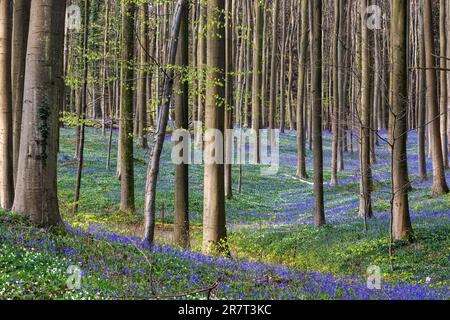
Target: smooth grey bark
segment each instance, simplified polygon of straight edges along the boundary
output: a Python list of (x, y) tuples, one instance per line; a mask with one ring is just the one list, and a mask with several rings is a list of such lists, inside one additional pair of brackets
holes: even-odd
[(371, 120), (371, 91), (372, 71), (371, 67), (372, 59), (372, 54), (370, 42), (370, 31), (366, 23), (365, 13), (369, 2), (368, 0), (360, 0), (361, 8), (361, 95), (360, 122), (360, 172), (360, 204), (359, 213), (361, 216), (369, 218), (373, 216), (371, 195), (372, 189), (371, 153), (371, 131), (372, 127)]
[[(418, 89), (418, 136), (418, 151), (419, 159), (418, 163), (419, 167), (418, 170), (420, 179), (423, 181), (427, 179), (426, 154), (426, 111), (427, 113), (426, 104), (426, 73), (424, 69), (419, 70)], [(419, 12), (417, 16), (418, 20), (418, 60), (420, 65), (423, 66), (425, 65), (424, 31), (423, 24), (423, 8), (419, 4)], [(420, 2), (423, 3), (423, 0)]]
[(17, 167), (20, 143), (20, 136), (22, 121), (23, 96), (25, 71), (26, 56), (30, 13), (31, 0), (14, 0), (13, 5), (13, 19), (12, 42), (12, 94), (13, 126), (13, 155), (14, 181), (16, 181)]
[[(208, 50), (207, 59), (207, 65), (211, 68), (207, 75), (207, 81), (209, 84), (206, 91), (205, 124), (206, 129), (215, 129), (223, 135), (224, 129), (224, 110), (223, 101), (225, 101), (225, 58), (226, 54), (225, 37), (225, 19), (224, 15), (225, 5), (225, 0), (208, 0), (208, 20), (210, 23), (207, 33), (207, 46)], [(224, 172), (224, 164), (216, 162), (213, 156), (206, 151), (205, 155), (204, 178), (204, 199), (203, 222), (203, 238), (202, 251), (206, 254), (210, 254), (219, 251), (227, 253), (228, 249), (226, 244), (227, 240), (225, 213)], [(209, 139), (205, 138), (205, 150), (210, 150), (220, 147), (220, 143), (217, 145), (215, 139)]]
[(62, 102), (63, 78), (63, 59), (64, 25), (66, 0), (34, 0), (31, 4), (30, 32), (28, 38), (24, 92), (24, 103), (23, 122), (29, 125), (22, 126), (16, 186), (13, 211), (17, 212), (39, 225), (62, 225), (58, 204), (56, 171), (57, 165), (59, 106)]
[(11, 52), (12, 48), (11, 43), (11, 2), (8, 0), (0, 0), (0, 207), (7, 210), (11, 209), (14, 196), (13, 163), (13, 156), (12, 152), (13, 146), (12, 107), (11, 69)]
[(339, 38), (341, 25), (340, 20), (341, 16), (340, 11), (342, 0), (335, 0), (334, 11), (335, 19), (334, 23), (333, 50), (333, 73), (332, 77), (333, 81), (333, 89), (332, 120), (332, 132), (333, 136), (332, 141), (332, 149), (331, 172), (331, 178), (330, 185), (334, 186), (338, 184), (338, 176), (337, 178), (338, 166), (339, 129), (340, 103), (341, 101), (339, 88), (340, 84), (339, 73), (339, 64), (342, 62), (339, 58)]

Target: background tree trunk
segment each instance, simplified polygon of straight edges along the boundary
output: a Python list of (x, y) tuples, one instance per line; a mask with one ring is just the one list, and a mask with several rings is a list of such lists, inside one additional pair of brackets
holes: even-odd
[[(189, 86), (187, 80), (185, 79), (188, 66), (189, 66), (189, 11), (187, 6), (181, 17), (181, 23), (178, 39), (178, 47), (176, 59), (176, 65), (181, 68), (180, 74), (176, 77), (175, 84), (175, 93), (174, 97), (175, 111), (175, 125), (176, 129), (189, 130), (189, 117), (188, 113), (189, 103)], [(174, 242), (179, 245), (185, 248), (189, 247), (190, 243), (189, 232), (189, 202), (188, 163), (175, 165), (175, 206), (174, 229)], [(182, 151), (187, 153), (187, 150)]]
[[(225, 5), (226, 7), (226, 31), (226, 72), (225, 95), (225, 129), (233, 129), (233, 117), (234, 103), (233, 99), (234, 95), (233, 86), (233, 64), (234, 60), (233, 51), (233, 6), (234, 0), (228, 0)], [(226, 162), (224, 167), (225, 191), (225, 197), (230, 200), (233, 197), (232, 188), (232, 172), (231, 157), (233, 144), (231, 139), (233, 138), (226, 132), (225, 135), (225, 156)]]
[(255, 19), (253, 55), (253, 68), (252, 113), (252, 128), (256, 136), (256, 145), (254, 157), (255, 163), (260, 163), (260, 138), (259, 131), (261, 127), (261, 103), (262, 71), (262, 58), (263, 50), (262, 46), (263, 24), (264, 14), (263, 12), (264, 8), (259, 0), (254, 0), (255, 12)]
[(77, 213), (79, 204), (80, 196), (81, 182), (84, 158), (85, 129), (85, 123), (88, 101), (87, 97), (88, 97), (88, 57), (90, 17), (90, 0), (86, 0), (84, 4), (84, 19), (83, 42), (83, 72), (80, 109), (78, 111), (78, 117), (81, 121), (81, 124), (77, 126), (78, 133), (77, 138), (76, 154), (77, 158), (77, 169), (75, 191), (73, 211), (74, 216)]
[[(418, 136), (419, 172), (419, 176), (422, 181), (427, 180), (426, 153), (426, 133), (427, 129), (426, 122), (426, 114), (427, 110), (426, 99), (426, 72), (423, 68), (417, 72), (419, 72), (418, 99)], [(426, 64), (425, 57), (424, 38), (423, 17), (423, 1), (424, 0), (420, 1), (418, 16), (418, 61), (421, 66), (424, 66)]]
[(148, 29), (147, 25), (148, 21), (148, 6), (144, 5), (139, 11), (140, 34), (139, 39), (139, 69), (137, 87), (137, 97), (136, 106), (138, 117), (138, 123), (137, 128), (140, 147), (144, 149), (148, 148), (146, 127), (147, 129), (147, 98), (146, 93), (148, 74), (147, 70), (148, 66), (148, 61), (147, 57), (149, 53), (148, 38)]
[(285, 67), (286, 61), (286, 27), (287, 29), (286, 22), (286, 0), (282, 1), (282, 6), (281, 10), (282, 14), (281, 31), (281, 36), (280, 43), (281, 41), (280, 60), (280, 69), (279, 74), (277, 71), (277, 75), (279, 75), (280, 99), (280, 117), (279, 124), (280, 132), (283, 133), (285, 132), (286, 110), (286, 86), (285, 75), (286, 65)]
[(271, 56), (271, 61), (270, 84), (270, 89), (269, 112), (269, 129), (275, 129), (275, 122), (277, 99), (277, 73), (278, 37), (278, 14), (279, 0), (273, 0), (272, 19), (272, 33)]
[(313, 10), (310, 15), (312, 18), (312, 23), (311, 27), (312, 33), (312, 40), (311, 44), (312, 48), (311, 60), (312, 70), (312, 86), (311, 88), (312, 102), (313, 132), (314, 170), (314, 195), (315, 199), (314, 216), (314, 222), (317, 227), (325, 224), (324, 200), (323, 187), (323, 157), (322, 134), (322, 0), (314, 0), (312, 6)]
[(333, 43), (333, 100), (332, 111), (332, 132), (333, 136), (332, 141), (332, 149), (331, 172), (331, 178), (330, 185), (334, 186), (338, 184), (338, 179), (337, 174), (338, 170), (338, 159), (339, 127), (340, 102), (339, 91), (339, 65), (341, 62), (339, 59), (339, 54), (338, 49), (339, 45), (340, 25), (340, 10), (341, 4), (339, 3), (343, 0), (335, 0), (334, 11), (335, 21)]
[(431, 137), (433, 172), (433, 185), (432, 192), (433, 196), (437, 196), (448, 193), (449, 189), (445, 178), (445, 174), (441, 140), (439, 106), (437, 94), (437, 82), (435, 66), (435, 58), (433, 28), (433, 23), (432, 19), (433, 15), (432, 6), (432, 1), (425, 0), (423, 13), (425, 50), (426, 64), (427, 94), (427, 101), (429, 113), (428, 119), (431, 124)]
[(121, 106), (120, 137), (120, 159), (121, 200), (120, 209), (123, 212), (134, 213), (135, 209), (134, 196), (134, 170), (133, 147), (133, 69), (134, 49), (135, 5), (124, 0), (122, 0), (123, 11), (122, 22), (122, 72), (123, 77), (122, 82)]
[(440, 33), (439, 37), (440, 51), (440, 68), (444, 70), (439, 71), (440, 77), (440, 126), (442, 149), (442, 153), (444, 166), (444, 170), (449, 168), (448, 150), (447, 123), (448, 119), (447, 108), (448, 108), (447, 101), (448, 98), (447, 93), (448, 89), (447, 80), (447, 75), (448, 71), (444, 71), (447, 67), (447, 59), (446, 55), (447, 43), (447, 30), (446, 26), (447, 22), (447, 16), (446, 7), (448, 4), (448, 0), (440, 0), (440, 10), (439, 27)]
[(370, 43), (370, 32), (368, 27), (365, 14), (367, 8), (368, 0), (361, 0), (361, 74), (361, 89), (360, 132), (360, 159), (361, 163), (360, 184), (360, 208), (359, 212), (361, 216), (368, 217), (373, 217), (371, 198), (372, 178), (371, 167), (371, 143), (370, 138), (372, 126), (371, 121), (371, 101), (370, 97), (371, 91), (371, 83), (372, 79), (371, 75), (373, 71), (371, 68), (372, 61), (371, 57), (372, 53)]
[(207, 44), (206, 41), (206, 21), (207, 17), (206, 6), (204, 2), (200, 2), (199, 6), (200, 6), (199, 26), (198, 35), (198, 51), (197, 49), (198, 57), (198, 66), (200, 74), (198, 84), (199, 90), (197, 106), (198, 109), (197, 114), (197, 121), (201, 122), (203, 127), (204, 123), (205, 99), (205, 86), (206, 88), (205, 80), (207, 64), (206, 57)]
[(297, 159), (297, 176), (302, 179), (307, 179), (308, 177), (306, 170), (306, 158), (305, 131), (304, 113), (305, 115), (305, 84), (306, 62), (308, 35), (308, 0), (301, 0), (299, 7), (299, 16), (301, 16), (301, 25), (298, 26), (298, 33), (297, 37), (299, 58), (298, 56), (298, 77), (297, 100), (297, 112), (296, 116), (297, 122), (297, 148), (298, 152)]

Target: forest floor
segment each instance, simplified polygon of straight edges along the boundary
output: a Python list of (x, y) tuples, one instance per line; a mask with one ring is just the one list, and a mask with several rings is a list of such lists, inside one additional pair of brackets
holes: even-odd
[[(210, 286), (217, 282), (212, 294), (220, 298), (279, 299), (449, 299), (450, 196), (431, 198), (431, 180), (420, 182), (417, 175), (417, 136), (413, 131), (409, 136), (408, 146), (410, 178), (413, 188), (410, 194), (410, 208), (415, 237), (415, 243), (395, 242), (393, 259), (389, 257), (390, 158), (388, 149), (381, 141), (377, 149), (377, 162), (373, 167), (374, 183), (373, 204), (375, 217), (368, 221), (368, 232), (364, 228), (364, 222), (358, 215), (359, 193), (359, 161), (357, 151), (345, 154), (345, 170), (339, 174), (340, 184), (333, 187), (325, 184), (326, 227), (317, 229), (312, 226), (313, 192), (311, 184), (296, 178), (296, 137), (291, 131), (281, 135), (280, 148), (281, 165), (277, 176), (260, 175), (260, 166), (243, 166), (242, 193), (237, 193), (238, 166), (233, 167), (233, 199), (226, 202), (226, 217), (232, 259), (200, 255), (203, 190), (203, 165), (190, 165), (190, 191), (191, 251), (185, 251), (170, 245), (173, 216), (174, 170), (170, 160), (171, 142), (167, 139), (158, 186), (157, 203), (158, 212), (164, 205), (164, 224), (160, 213), (158, 217), (158, 245), (150, 255), (141, 247), (139, 240), (142, 230), (144, 190), (149, 150), (135, 149), (135, 179), (137, 215), (128, 215), (118, 210), (120, 199), (120, 183), (116, 177), (117, 135), (114, 136), (110, 171), (106, 169), (108, 138), (97, 129), (87, 129), (85, 159), (78, 215), (72, 215), (76, 165), (73, 157), (76, 140), (73, 129), (61, 129), (61, 148), (59, 158), (58, 187), (61, 211), (67, 227), (65, 231), (54, 233), (30, 227), (18, 217), (10, 213), (0, 213), (0, 297), (11, 298), (176, 298), (180, 296), (195, 299), (203, 299)], [(81, 290), (70, 291), (66, 286), (68, 265), (78, 266), (83, 273)], [(367, 289), (367, 267), (380, 266), (383, 281), (380, 291)], [(324, 132), (325, 181), (330, 181), (331, 135)], [(307, 152), (307, 168), (312, 168), (312, 152)]]

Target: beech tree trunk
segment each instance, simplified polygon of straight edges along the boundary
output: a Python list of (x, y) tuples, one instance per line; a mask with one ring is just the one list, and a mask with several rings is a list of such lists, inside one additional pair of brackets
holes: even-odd
[(13, 156), (14, 178), (14, 183), (16, 180), (17, 169), (20, 143), (20, 136), (22, 121), (22, 114), (24, 87), (25, 67), (29, 26), (31, 0), (14, 0), (13, 5), (13, 20), (12, 43), (12, 93), (13, 127)]
[(247, 27), (246, 42), (246, 67), (245, 82), (246, 86), (245, 95), (244, 112), (244, 116), (243, 127), (247, 128), (251, 127), (252, 116), (251, 112), (252, 106), (252, 91), (252, 53), (251, 49), (252, 45), (253, 34), (254, 32), (253, 27), (253, 0), (246, 0), (246, 10), (247, 22), (246, 29)]
[(373, 214), (371, 200), (372, 183), (371, 160), (371, 131), (372, 127), (371, 120), (371, 101), (370, 97), (371, 91), (372, 72), (371, 65), (372, 61), (371, 57), (372, 53), (370, 43), (370, 32), (366, 22), (366, 18), (365, 14), (369, 0), (361, 0), (361, 74), (361, 99), (360, 122), (360, 161), (361, 167), (360, 180), (360, 207), (359, 212), (361, 216), (367, 217), (371, 218)]
[(269, 111), (269, 129), (275, 129), (275, 122), (277, 99), (277, 66), (278, 44), (278, 14), (279, 0), (273, 0), (272, 19), (272, 33), (271, 56), (271, 61), (270, 84), (270, 88)]
[(134, 213), (135, 209), (134, 196), (134, 170), (133, 147), (133, 71), (134, 45), (135, 4), (122, 0), (122, 71), (121, 102), (120, 141), (119, 145), (120, 151), (120, 155), (119, 159), (120, 163), (121, 197), (120, 210), (123, 212)]
[(148, 36), (148, 6), (144, 5), (139, 11), (140, 36), (139, 49), (139, 59), (140, 63), (138, 76), (137, 89), (137, 97), (136, 106), (138, 117), (137, 129), (140, 147), (144, 149), (148, 148), (146, 127), (147, 129), (147, 98), (146, 94), (148, 76), (147, 75), (147, 57), (149, 53)]
[[(187, 68), (189, 65), (189, 11), (187, 6), (181, 17), (181, 23), (178, 39), (178, 48), (176, 58), (176, 65), (181, 68), (180, 74), (176, 76), (175, 85), (175, 93), (174, 97), (175, 111), (175, 125), (176, 129), (189, 130), (188, 104), (189, 102), (189, 86), (186, 77)], [(189, 247), (190, 243), (189, 232), (189, 202), (188, 163), (183, 163), (175, 165), (175, 206), (174, 229), (174, 242), (179, 245), (185, 248)]]
[(206, 23), (207, 16), (205, 3), (200, 2), (199, 24), (198, 35), (198, 46), (197, 55), (199, 72), (200, 72), (198, 84), (198, 92), (199, 90), (197, 105), (198, 110), (197, 113), (197, 118), (196, 120), (202, 123), (202, 127), (204, 124), (205, 98), (205, 91), (206, 83), (205, 85), (206, 69), (207, 69), (206, 62), (206, 52), (207, 48), (206, 39)]
[(285, 132), (286, 110), (286, 83), (285, 79), (286, 61), (286, 17), (287, 12), (286, 11), (286, 0), (283, 0), (282, 3), (281, 13), (282, 11), (281, 36), (280, 65), (279, 76), (280, 98), (280, 117), (279, 124), (280, 132), (283, 133)]
[(61, 225), (62, 223), (58, 205), (56, 172), (57, 166), (59, 107), (62, 102), (63, 78), (63, 59), (64, 27), (66, 0), (32, 0), (31, 9), (30, 29), (28, 41), (24, 90), (24, 105), (23, 122), (28, 124), (22, 127), (20, 143), (20, 149), (13, 211), (17, 212), (39, 225)]
[[(224, 15), (225, 5), (225, 0), (208, 0), (208, 21), (214, 21), (214, 24), (210, 24), (207, 33), (207, 46), (208, 50), (207, 59), (207, 64), (210, 69), (207, 75), (208, 86), (206, 92), (205, 123), (207, 129), (214, 129), (223, 134), (224, 130), (224, 113), (223, 102), (225, 98), (224, 84), (225, 82), (225, 57), (226, 53), (225, 40), (225, 19)], [(212, 159), (207, 158), (212, 156), (205, 152), (204, 181), (204, 201), (203, 224), (203, 244), (202, 249), (205, 254), (213, 253), (217, 251), (226, 251), (226, 235), (224, 184), (224, 167), (223, 163), (218, 163)], [(211, 141), (205, 141), (205, 149), (214, 149), (213, 144), (217, 149), (221, 145), (213, 140)]]
[(392, 234), (394, 239), (411, 239), (413, 234), (409, 211), (408, 191), (409, 187), (407, 155), (408, 112), (408, 27), (409, 23), (408, 14), (408, 3), (403, 0), (393, 0), (392, 20), (391, 22), (392, 34), (391, 41), (393, 42), (392, 63), (392, 70), (393, 74), (392, 81), (392, 90), (394, 91), (392, 103), (393, 130), (392, 167), (392, 188), (394, 195), (393, 209)]
[[(225, 95), (225, 129), (233, 129), (233, 117), (234, 103), (233, 98), (234, 94), (233, 87), (233, 65), (234, 61), (233, 48), (233, 6), (234, 0), (228, 0), (225, 5), (226, 7), (226, 55), (226, 72)], [(233, 144), (232, 142), (232, 138), (229, 134), (225, 133), (225, 152), (226, 162), (224, 168), (225, 197), (230, 200), (233, 196), (232, 189), (232, 172), (231, 157)]]
[(449, 72), (444, 70), (447, 69), (447, 59), (446, 55), (447, 43), (447, 30), (446, 26), (447, 22), (447, 18), (446, 5), (448, 4), (448, 0), (440, 0), (440, 12), (439, 27), (440, 33), (439, 37), (440, 51), (440, 69), (441, 67), (440, 76), (440, 126), (442, 149), (443, 160), (444, 164), (444, 169), (449, 169), (448, 148), (447, 126), (448, 118), (447, 110), (448, 106), (448, 96), (447, 73)]
[(297, 100), (297, 112), (296, 116), (297, 122), (297, 146), (298, 150), (297, 159), (297, 176), (302, 179), (307, 179), (308, 177), (306, 170), (306, 159), (305, 130), (304, 113), (305, 105), (305, 80), (308, 36), (308, 0), (301, 0), (299, 7), (299, 16), (301, 16), (301, 25), (298, 26), (298, 33), (297, 37), (299, 58), (298, 59), (298, 77)]
[(433, 20), (432, 1), (425, 0), (423, 13), (424, 17), (424, 38), (425, 46), (426, 68), (427, 90), (427, 101), (429, 113), (428, 118), (431, 123), (430, 133), (432, 137), (431, 142), (432, 151), (433, 177), (433, 183), (432, 192), (433, 196), (437, 196), (448, 193), (449, 189), (446, 181), (445, 174), (441, 138), (440, 125), (439, 106), (437, 92), (437, 78), (436, 73), (433, 27)]
[(11, 74), (11, 26), (12, 22), (11, 15), (11, 2), (8, 0), (0, 0), (0, 90), (0, 208), (7, 210), (11, 209), (14, 197), (13, 162), (13, 155), (11, 151), (13, 150), (12, 101)]
[(264, 7), (259, 0), (254, 0), (255, 12), (256, 13), (255, 18), (254, 43), (253, 48), (253, 68), (252, 113), (252, 128), (256, 135), (256, 147), (255, 154), (253, 156), (256, 163), (260, 163), (260, 138), (259, 131), (261, 127), (261, 110), (262, 66), (262, 57), (263, 53), (262, 42), (263, 27), (264, 11), (263, 13)]
[(340, 8), (341, 4), (339, 3), (343, 0), (335, 0), (334, 10), (335, 20), (334, 34), (333, 41), (333, 83), (332, 126), (332, 132), (333, 136), (332, 141), (332, 148), (331, 171), (331, 178), (330, 185), (334, 186), (338, 184), (338, 179), (337, 175), (338, 169), (339, 125), (340, 104), (339, 89), (339, 65), (341, 62), (339, 59), (338, 51), (340, 30)]
[[(426, 130), (427, 132), (426, 119), (427, 106), (426, 97), (426, 71), (422, 69), (419, 70), (418, 98), (418, 150), (419, 158), (418, 165), (419, 176), (422, 181), (427, 180), (426, 153)], [(423, 15), (423, 7), (419, 5), (418, 22), (418, 60), (420, 65), (423, 66), (426, 64), (425, 57), (424, 38)], [(423, 5), (423, 0), (419, 3)]]
[(314, 163), (314, 196), (315, 200), (314, 213), (314, 222), (316, 227), (325, 224), (324, 200), (323, 179), (323, 158), (322, 125), (322, 0), (314, 0), (312, 6), (312, 13), (311, 11), (312, 23), (311, 27), (312, 33), (312, 52), (311, 56), (312, 74), (311, 94), (312, 98), (313, 143)]

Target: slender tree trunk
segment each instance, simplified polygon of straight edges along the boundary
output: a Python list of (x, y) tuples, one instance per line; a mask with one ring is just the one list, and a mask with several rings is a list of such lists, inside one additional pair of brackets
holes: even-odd
[(287, 97), (287, 114), (289, 126), (290, 130), (296, 130), (295, 125), (295, 113), (293, 105), (293, 93), (292, 86), (293, 88), (294, 66), (293, 41), (296, 25), (294, 16), (295, 12), (294, 7), (294, 3), (295, 2), (291, 1), (290, 8), (291, 13), (290, 14), (289, 31), (289, 35), (287, 41), (288, 55), (289, 59), (288, 68), (288, 74)]
[(12, 56), (12, 83), (13, 137), (13, 155), (14, 181), (16, 181), (20, 142), (20, 136), (22, 121), (22, 112), (24, 88), (25, 67), (29, 26), (31, 0), (15, 0), (13, 7)]
[[(228, 0), (225, 5), (226, 7), (226, 36), (226, 71), (225, 94), (225, 129), (233, 129), (233, 112), (234, 108), (233, 93), (233, 20), (233, 0)], [(232, 191), (232, 172), (231, 157), (233, 145), (232, 142), (232, 136), (225, 132), (225, 152), (226, 162), (224, 167), (225, 191), (225, 197), (230, 200), (233, 196)]]
[(439, 106), (437, 94), (437, 82), (435, 66), (435, 58), (433, 30), (433, 20), (432, 1), (425, 0), (423, 13), (424, 17), (424, 38), (425, 46), (426, 68), (427, 90), (427, 101), (429, 113), (428, 119), (431, 124), (431, 135), (433, 174), (433, 185), (432, 192), (433, 196), (437, 196), (448, 193), (449, 189), (446, 181), (445, 174), (443, 157), (440, 130), (440, 125)]
[(120, 209), (123, 212), (134, 213), (135, 209), (134, 196), (134, 170), (133, 147), (133, 88), (132, 84), (133, 80), (134, 37), (135, 5), (122, 0), (122, 15), (122, 73), (123, 76), (122, 81), (120, 134), (120, 141), (119, 145), (120, 151), (120, 159), (121, 200)]
[[(442, 149), (443, 161), (444, 165), (444, 169), (449, 169), (448, 148), (447, 125), (448, 118), (447, 109), (448, 108), (447, 101), (448, 98), (447, 93), (448, 89), (447, 82), (447, 71), (441, 69), (440, 74), (440, 126)], [(446, 26), (447, 22), (446, 5), (448, 5), (448, 0), (440, 0), (440, 28), (439, 26), (440, 34), (440, 38), (439, 42), (440, 46), (440, 68), (445, 69), (447, 68), (447, 59), (446, 55), (447, 43), (447, 30)]]
[(277, 73), (278, 37), (278, 14), (279, 0), (273, 0), (272, 21), (272, 34), (271, 57), (270, 87), (269, 113), (269, 129), (275, 129), (276, 102), (277, 98)]
[(297, 176), (302, 179), (307, 179), (308, 177), (306, 170), (306, 158), (305, 131), (304, 113), (305, 105), (305, 84), (306, 62), (308, 35), (308, 0), (301, 0), (299, 7), (299, 12), (298, 16), (301, 16), (301, 27), (298, 25), (298, 33), (297, 37), (299, 58), (298, 69), (297, 108), (297, 146), (298, 150), (297, 159)]
[(334, 10), (335, 18), (335, 24), (333, 42), (333, 98), (332, 125), (332, 132), (333, 136), (332, 143), (331, 176), (330, 186), (334, 186), (338, 184), (338, 179), (337, 174), (338, 170), (338, 154), (339, 132), (339, 116), (340, 112), (339, 81), (339, 65), (341, 62), (339, 59), (339, 54), (338, 49), (339, 45), (340, 25), (340, 10), (341, 4), (339, 3), (343, 0), (335, 0)]
[(360, 188), (360, 207), (359, 212), (361, 216), (368, 217), (372, 217), (373, 213), (372, 211), (371, 196), (372, 180), (370, 152), (371, 142), (370, 143), (371, 120), (371, 101), (370, 97), (371, 89), (371, 83), (372, 79), (371, 74), (372, 73), (371, 66), (372, 61), (371, 57), (370, 36), (369, 28), (366, 24), (366, 19), (365, 14), (368, 2), (368, 0), (361, 0), (361, 70), (362, 74), (361, 87), (361, 101), (360, 120), (361, 132), (360, 137), (361, 141), (360, 148), (361, 175)]
[[(174, 97), (175, 111), (175, 125), (177, 129), (189, 130), (189, 86), (187, 81), (185, 80), (187, 67), (189, 66), (189, 10), (187, 5), (182, 14), (180, 29), (178, 39), (178, 48), (176, 58), (176, 65), (182, 68), (181, 74), (175, 79), (175, 93)], [(189, 247), (190, 242), (189, 233), (189, 202), (188, 163), (183, 163), (175, 165), (175, 206), (174, 229), (174, 242), (179, 245), (185, 248)], [(183, 154), (184, 159), (187, 156)], [(187, 150), (182, 151), (187, 153)]]
[(411, 239), (413, 234), (409, 211), (408, 190), (409, 182), (408, 175), (407, 152), (408, 112), (408, 25), (408, 2), (401, 0), (393, 0), (392, 20), (391, 24), (392, 32), (391, 38), (393, 51), (392, 55), (393, 59), (393, 65), (392, 90), (396, 93), (393, 95), (392, 108), (392, 116), (394, 120), (393, 136), (392, 161), (393, 192), (394, 192), (392, 231), (393, 239)]
[(8, 0), (0, 0), (0, 73), (1, 77), (0, 82), (0, 208), (10, 210), (13, 203), (14, 195), (13, 164), (13, 155), (11, 151), (13, 148), (12, 105), (11, 70), (11, 52), (12, 48), (11, 35), (11, 27), (12, 23), (11, 14), (11, 2)]
[[(155, 92), (153, 84), (154, 84), (154, 76), (155, 72), (153, 69), (149, 69), (147, 73), (147, 103), (149, 100), (152, 102), (148, 107), (147, 105), (148, 119), (148, 124), (147, 122), (148, 127), (152, 128), (156, 127), (155, 120), (156, 119), (155, 114), (155, 109), (153, 102), (153, 93)], [(156, 34), (155, 36), (154, 33), (150, 35), (151, 39), (149, 41), (150, 44), (149, 49), (149, 53), (153, 56), (155, 56), (156, 46)], [(196, 118), (192, 119), (195, 120)], [(193, 108), (195, 108), (194, 105)]]
[[(447, 8), (446, 6), (447, 12), (447, 36), (446, 40), (447, 45), (446, 52), (446, 58), (450, 57), (450, 8), (450, 4), (448, 1), (447, 4)], [(447, 116), (448, 118), (450, 115), (450, 72), (447, 72), (447, 86), (448, 84), (447, 91)], [(448, 151), (446, 152), (450, 152), (450, 122), (447, 117), (447, 141), (448, 145), (447, 144)], [(446, 61), (447, 65), (447, 69), (450, 64), (447, 59)]]
[(263, 54), (262, 63), (262, 72), (261, 95), (261, 127), (266, 128), (268, 123), (267, 118), (267, 101), (268, 93), (267, 95), (268, 75), (268, 59), (269, 53), (268, 55), (269, 49), (267, 35), (267, 26), (266, 3), (264, 3), (263, 14), (263, 24), (262, 47)]
[(371, 86), (371, 101), (370, 108), (371, 106), (370, 114), (371, 112), (370, 121), (370, 127), (371, 125), (370, 134), (370, 161), (372, 165), (377, 163), (376, 149), (377, 143), (377, 115), (379, 95), (380, 83), (380, 77), (381, 73), (380, 70), (379, 49), (377, 33), (372, 31), (372, 40), (373, 46), (372, 53), (373, 51), (372, 62), (374, 66), (371, 73), (373, 74), (372, 78), (373, 86)]
[(106, 118), (107, 114), (106, 107), (106, 103), (107, 81), (108, 83), (107, 74), (107, 64), (108, 42), (109, 20), (109, 0), (105, 2), (104, 14), (105, 14), (104, 30), (103, 41), (103, 57), (101, 75), (102, 75), (101, 94), (101, 98), (100, 96), (101, 102), (100, 102), (102, 113), (102, 120), (101, 124), (102, 130), (102, 134), (105, 135), (106, 133)]
[(312, 40), (311, 44), (312, 48), (311, 62), (312, 66), (312, 84), (311, 88), (312, 100), (313, 133), (314, 171), (314, 196), (315, 200), (314, 213), (314, 222), (316, 227), (325, 224), (323, 178), (323, 157), (322, 134), (322, 0), (314, 0), (311, 13), (312, 21), (311, 30), (312, 28)]
[(89, 38), (90, 16), (90, 0), (86, 0), (84, 6), (85, 10), (84, 15), (83, 46), (83, 79), (81, 97), (81, 103), (79, 113), (79, 119), (81, 119), (81, 125), (77, 127), (79, 127), (79, 131), (77, 143), (77, 149), (76, 153), (77, 157), (77, 170), (75, 191), (73, 211), (73, 214), (76, 214), (78, 210), (80, 195), (82, 173), (84, 158), (85, 129), (85, 122), (87, 110), (87, 96), (88, 74), (88, 48)]
[(139, 55), (140, 66), (139, 67), (139, 73), (137, 87), (137, 108), (136, 106), (138, 117), (138, 134), (140, 147), (144, 149), (148, 148), (147, 135), (146, 129), (147, 125), (147, 99), (146, 95), (147, 81), (147, 58), (149, 50), (148, 41), (148, 29), (147, 25), (148, 21), (148, 6), (144, 6), (139, 11), (140, 34)]
[[(246, 74), (245, 63), (245, 56), (246, 42), (244, 38), (244, 32), (242, 32), (238, 37), (240, 38), (239, 53), (239, 60), (238, 73), (237, 78), (238, 76), (239, 89), (237, 90), (238, 94), (236, 99), (240, 106), (240, 102), (243, 101), (246, 94), (245, 91), (245, 84), (244, 86), (246, 77), (245, 72)], [(235, 121), (236, 123), (240, 123), (241, 115), (241, 109), (240, 107), (236, 109), (235, 116)]]
[[(427, 179), (426, 154), (426, 113), (427, 109), (426, 102), (426, 72), (423, 68), (417, 72), (419, 72), (418, 99), (418, 142), (419, 166), (418, 170), (420, 179), (423, 181)], [(419, 4), (418, 23), (418, 50), (419, 48), (418, 57), (419, 65), (423, 66), (426, 64), (425, 57), (424, 39), (423, 16), (423, 6)], [(419, 3), (423, 4), (423, 0)]]
[(252, 104), (251, 106), (252, 92), (251, 94), (252, 86), (252, 56), (251, 51), (253, 35), (253, 0), (246, 0), (247, 29), (246, 50), (246, 84), (246, 88), (244, 108), (244, 119), (243, 126), (248, 129), (251, 125), (252, 117), (251, 112)]
[[(344, 161), (344, 150), (348, 149), (346, 143), (346, 137), (349, 117), (348, 96), (347, 90), (350, 76), (346, 71), (349, 64), (350, 50), (351, 43), (350, 41), (351, 37), (350, 32), (350, 11), (346, 23), (345, 1), (341, 0), (339, 10), (340, 19), (338, 48), (338, 58), (340, 62), (340, 66), (338, 69), (338, 88), (339, 105), (340, 105), (338, 116), (339, 121), (338, 132), (338, 141), (337, 168), (338, 172), (343, 172), (345, 168)], [(344, 42), (346, 47), (346, 51), (344, 54)]]
[(199, 30), (198, 31), (198, 48), (197, 52), (198, 56), (198, 67), (200, 72), (198, 84), (198, 89), (199, 93), (198, 96), (197, 109), (198, 107), (197, 116), (197, 121), (201, 122), (203, 127), (204, 123), (205, 99), (205, 90), (206, 86), (205, 81), (207, 65), (206, 64), (206, 52), (207, 48), (206, 37), (206, 23), (207, 25), (206, 6), (204, 2), (200, 2)]
[(286, 98), (285, 75), (286, 53), (286, 43), (285, 45), (286, 37), (286, 14), (287, 16), (286, 7), (286, 0), (282, 2), (282, 10), (281, 39), (280, 66), (279, 76), (280, 92), (280, 132), (283, 133), (285, 132), (286, 110)]
[(253, 92), (252, 103), (252, 128), (256, 136), (256, 148), (255, 153), (253, 156), (256, 163), (260, 163), (260, 138), (259, 131), (261, 127), (261, 102), (262, 70), (262, 56), (263, 52), (262, 43), (263, 23), (264, 15), (263, 11), (264, 7), (259, 0), (254, 0), (255, 12), (254, 42), (253, 51), (253, 87), (252, 94)]

